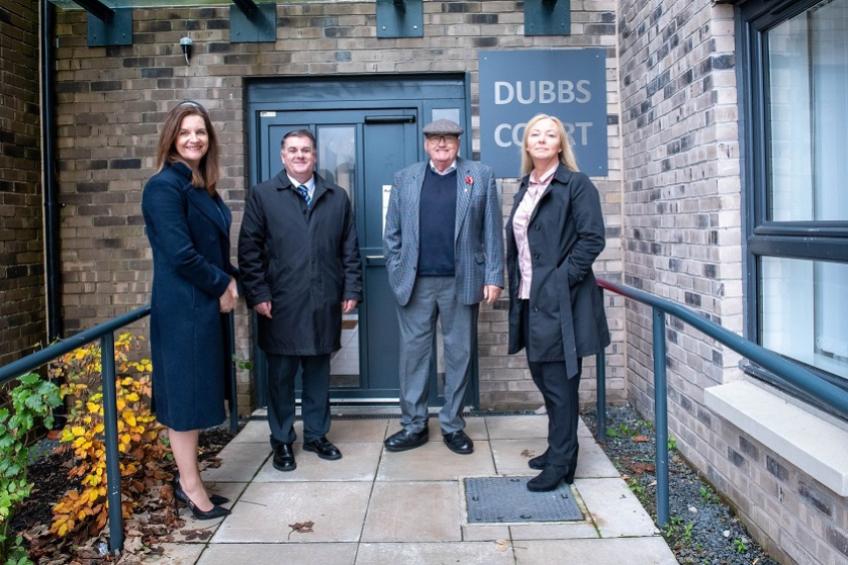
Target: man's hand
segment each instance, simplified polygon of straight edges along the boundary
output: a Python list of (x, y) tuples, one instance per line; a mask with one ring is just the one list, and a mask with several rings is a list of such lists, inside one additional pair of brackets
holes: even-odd
[(255, 305), (254, 309), (256, 313), (269, 319), (273, 318), (272, 317), (271, 311), (272, 309), (272, 305), (270, 301), (266, 301)]
[(356, 309), (358, 301), (354, 299), (350, 299), (342, 301), (342, 309), (344, 314), (350, 313)]
[(503, 289), (495, 285), (484, 285), (484, 299), (487, 304), (493, 304), (499, 297)]
[(221, 313), (229, 313), (235, 308), (239, 295), (238, 296), (237, 285), (235, 279), (231, 277), (228, 285), (223, 294), (219, 298), (219, 309)]

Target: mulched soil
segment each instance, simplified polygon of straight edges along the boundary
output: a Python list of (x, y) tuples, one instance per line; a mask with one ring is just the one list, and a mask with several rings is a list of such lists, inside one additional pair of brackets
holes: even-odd
[[(673, 448), (669, 453), (669, 523), (661, 532), (681, 564), (739, 565), (780, 565), (764, 552), (751, 538), (744, 526), (734, 515), (733, 509), (718, 496), (715, 491)], [(656, 522), (655, 437), (652, 423), (644, 420), (629, 406), (607, 408), (607, 436), (605, 444), (601, 445), (631, 489)], [(596, 412), (583, 414), (583, 418), (597, 438)], [(674, 447), (674, 439), (669, 437), (669, 446)]]
[[(48, 531), (52, 518), (52, 507), (66, 491), (79, 485), (69, 481), (67, 473), (72, 465), (72, 454), (66, 450), (50, 449), (57, 443), (50, 440), (44, 440), (31, 449), (31, 453), (41, 453), (40, 457), (28, 466), (29, 479), (34, 485), (31, 495), (15, 513), (11, 525), (12, 531), (23, 535), (33, 561), (44, 565), (77, 564), (82, 565), (115, 562), (114, 557), (108, 554), (108, 526), (95, 538), (84, 540), (58, 539)], [(170, 533), (184, 526), (184, 522), (174, 510), (173, 492), (169, 482), (177, 468), (170, 457), (162, 466), (168, 475), (168, 479), (149, 487), (135, 514), (125, 525), (126, 533), (124, 551), (118, 563), (129, 565), (162, 553), (156, 545), (168, 539)], [(199, 458), (202, 468), (215, 467), (221, 464), (216, 454), (235, 436), (226, 428), (215, 428), (201, 433)]]

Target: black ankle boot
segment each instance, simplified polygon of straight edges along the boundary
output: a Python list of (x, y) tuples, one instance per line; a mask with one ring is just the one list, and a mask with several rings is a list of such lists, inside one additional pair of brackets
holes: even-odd
[[(563, 467), (548, 465), (544, 469), (539, 475), (529, 480), (527, 484), (527, 490), (534, 492), (548, 492), (556, 489), (564, 479), (568, 478), (569, 470)], [(572, 474), (572, 482), (573, 480), (573, 472)]]
[(547, 448), (544, 453), (538, 456), (531, 458), (528, 462), (528, 466), (532, 469), (539, 470), (543, 470), (546, 466), (548, 454)]

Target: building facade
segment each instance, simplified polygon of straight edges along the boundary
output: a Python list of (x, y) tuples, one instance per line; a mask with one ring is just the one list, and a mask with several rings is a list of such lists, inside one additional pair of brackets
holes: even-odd
[[(320, 170), (348, 188), (357, 211), (366, 276), (366, 299), (358, 316), (344, 321), (350, 344), (334, 376), (339, 401), (362, 402), (390, 400), (393, 386), (391, 304), (383, 301), (379, 240), (384, 168), (421, 159), (420, 128), (435, 117), (454, 117), (467, 128), (462, 153), (486, 161), (487, 115), (481, 111), (491, 85), (480, 69), (487, 53), (602, 50), (606, 159), (604, 174), (589, 173), (601, 193), (608, 245), (595, 266), (596, 274), (684, 304), (711, 321), (811, 367), (843, 390), (848, 376), (846, 305), (848, 293), (848, 194), (838, 183), (847, 162), (839, 133), (846, 131), (848, 0), (715, 2), (711, 0), (571, 0), (569, 35), (528, 36), (523, 1), (423, 1), (421, 37), (383, 38), (375, 1), (295, 1), (278, 3), (272, 41), (239, 42), (228, 4), (134, 8), (131, 46), (88, 47), (86, 12), (57, 8), (55, 72), (63, 316), (66, 333), (82, 329), (147, 302), (152, 274), (139, 206), (142, 185), (153, 172), (158, 128), (166, 112), (180, 99), (195, 99), (208, 107), (223, 144), (221, 193), (234, 212), (234, 243), (249, 186), (280, 170), (275, 150), (285, 129), (304, 125), (318, 132)], [(667, 326), (670, 430), (681, 452), (735, 507), (758, 541), (783, 563), (838, 563), (848, 559), (848, 426), (844, 419), (672, 317)], [(0, 288), (27, 302), (10, 310), (4, 298), (0, 330), (33, 335), (12, 317), (26, 310), (27, 323), (43, 325), (40, 257), (30, 255), (41, 246), (37, 150), (37, 14), (23, 1), (0, 0), (0, 35), (31, 57), (3, 54), (2, 175), (0, 229), (4, 272)], [(614, 403), (629, 401), (646, 417), (653, 414), (651, 309), (607, 293), (604, 297), (614, 343), (607, 349), (607, 399)], [(541, 403), (522, 356), (506, 354), (506, 301), (481, 309), (474, 403), (482, 409), (535, 409)], [(254, 369), (239, 372), (239, 407), (245, 413), (262, 400), (261, 361), (256, 355), (247, 311), (237, 313), (238, 357), (255, 361)], [(499, 178), (505, 216), (518, 185), (517, 172)], [(584, 405), (595, 399), (594, 360), (590, 360), (580, 391)], [(193, 41), (188, 62), (179, 44), (185, 36)], [(15, 277), (27, 268), (27, 288)], [(577, 72), (563, 65), (564, 80)]]

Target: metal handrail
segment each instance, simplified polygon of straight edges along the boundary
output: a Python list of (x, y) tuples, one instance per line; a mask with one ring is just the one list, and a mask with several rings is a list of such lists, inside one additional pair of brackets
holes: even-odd
[[(106, 450), (107, 494), (109, 518), (109, 551), (116, 554), (122, 552), (124, 539), (121, 497), (117, 424), (117, 408), (116, 375), (114, 353), (114, 332), (150, 314), (152, 308), (148, 305), (97, 325), (33, 353), (0, 368), (0, 385), (93, 341), (100, 339), (101, 354), (104, 414), (104, 439)], [(238, 426), (238, 413), (234, 408), (236, 400), (235, 359), (233, 358), (226, 369), (229, 373), (231, 388), (230, 429), (234, 434)], [(227, 333), (231, 352), (235, 351), (233, 314), (228, 314)]]
[[(653, 353), (656, 449), (657, 507), (657, 522), (663, 528), (669, 521), (667, 396), (665, 314), (673, 316), (763, 367), (780, 379), (808, 393), (843, 417), (848, 418), (848, 391), (839, 388), (803, 366), (744, 338), (709, 320), (687, 307), (638, 289), (598, 279), (597, 283), (599, 287), (652, 307)], [(598, 431), (599, 441), (604, 442), (606, 433), (605, 394), (605, 356), (602, 350), (597, 356), (597, 397)]]

